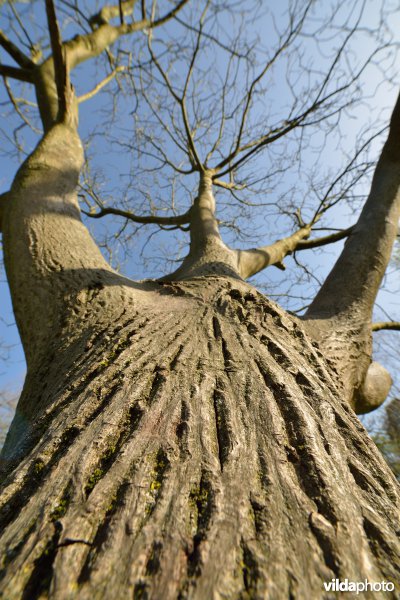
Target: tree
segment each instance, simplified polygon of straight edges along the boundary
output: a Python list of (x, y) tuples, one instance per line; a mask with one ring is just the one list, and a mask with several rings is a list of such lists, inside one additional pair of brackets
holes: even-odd
[[(144, 598), (324, 598), (324, 582), (337, 578), (397, 581), (400, 566), (398, 541), (399, 493), (397, 482), (354, 413), (378, 406), (386, 397), (391, 380), (385, 368), (371, 361), (371, 315), (375, 298), (389, 259), (399, 220), (399, 157), (400, 101), (396, 104), (367, 201), (354, 227), (323, 240), (307, 239), (332, 202), (329, 192), (306, 223), (299, 212), (297, 230), (274, 244), (236, 251), (222, 241), (213, 192), (218, 185), (236, 194), (244, 184), (236, 173), (254, 157), (291, 131), (303, 131), (314, 122), (325, 123), (347, 105), (332, 106), (341, 92), (351, 91), (358, 73), (332, 89), (332, 76), (348, 42), (341, 44), (328, 72), (312, 83), (308, 96), (294, 99), (292, 112), (277, 126), (257, 132), (249, 117), (261, 79), (287, 45), (299, 37), (313, 3), (292, 8), (278, 48), (267, 65), (250, 80), (235, 113), (224, 114), (234, 133), (233, 141), (223, 130), (206, 155), (198, 149), (208, 142), (199, 101), (197, 133), (188, 114), (188, 94), (200, 45), (207, 36), (204, 11), (195, 27), (183, 88), (176, 85), (152, 40), (153, 29), (180, 15), (181, 1), (160, 16), (130, 1), (106, 7), (88, 21), (91, 31), (62, 43), (53, 3), (46, 1), (52, 52), (49, 58), (35, 62), (2, 33), (0, 43), (19, 66), (1, 66), (2, 75), (33, 84), (45, 132), (38, 145), (20, 167), (10, 190), (2, 199), (1, 216), (6, 270), (28, 366), (26, 381), (2, 454), (4, 479), (1, 500), (3, 591), (7, 598)], [(76, 192), (83, 163), (82, 145), (77, 130), (77, 101), (69, 81), (69, 70), (107, 49), (123, 35), (145, 29), (149, 59), (141, 63), (141, 84), (157, 75), (174, 126), (177, 109), (183, 127), (163, 128), (187, 159), (184, 164), (172, 161), (158, 140), (144, 132), (143, 154), (150, 143), (172, 169), (197, 179), (198, 190), (190, 209), (181, 214), (140, 216), (128, 215), (133, 220), (190, 229), (190, 249), (178, 269), (158, 280), (132, 281), (111, 268), (81, 220)], [(343, 252), (302, 319), (288, 313), (244, 280), (299, 248), (313, 246), (347, 236)], [(146, 83), (141, 91), (156, 119)], [(358, 150), (345, 171), (352, 178)], [(230, 75), (223, 84), (224, 95), (230, 95)], [(225, 49), (230, 57), (240, 54), (235, 47)]]

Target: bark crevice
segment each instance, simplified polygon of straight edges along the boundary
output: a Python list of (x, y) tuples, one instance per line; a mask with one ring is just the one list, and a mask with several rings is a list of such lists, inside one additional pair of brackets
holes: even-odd
[[(323, 583), (334, 577), (377, 580), (394, 578), (400, 559), (397, 535), (400, 498), (396, 483), (336, 386), (335, 377), (297, 321), (243, 283), (222, 278), (200, 278), (178, 284), (180, 295), (171, 286), (158, 286), (159, 292), (145, 313), (134, 304), (119, 310), (119, 319), (106, 329), (100, 323), (75, 346), (75, 356), (69, 364), (67, 388), (60, 386), (55, 371), (48, 371), (53, 398), (47, 428), (4, 482), (2, 498), (4, 556), (13, 557), (13, 569), (4, 562), (2, 588), (11, 600), (35, 591), (40, 561), (56, 530), (60, 532), (47, 567), (50, 597), (102, 598), (117, 590), (126, 597), (141, 589), (150, 597), (203, 599), (222, 592), (238, 597), (287, 598), (322, 597)], [(86, 365), (82, 358), (82, 346), (87, 347)]]

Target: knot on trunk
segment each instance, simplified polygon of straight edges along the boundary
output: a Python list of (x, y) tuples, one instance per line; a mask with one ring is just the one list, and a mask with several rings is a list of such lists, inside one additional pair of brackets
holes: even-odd
[(392, 384), (392, 378), (388, 371), (379, 363), (374, 361), (369, 366), (362, 384), (356, 392), (354, 400), (354, 407), (357, 414), (364, 414), (372, 411), (379, 407), (386, 399)]

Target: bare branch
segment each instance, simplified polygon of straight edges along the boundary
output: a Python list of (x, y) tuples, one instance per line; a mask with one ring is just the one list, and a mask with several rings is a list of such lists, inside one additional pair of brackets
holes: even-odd
[(118, 5), (107, 5), (103, 7), (100, 11), (91, 17), (90, 17), (89, 21), (92, 26), (100, 26), (104, 24), (108, 24), (112, 19), (119, 17), (120, 19), (120, 24), (123, 25), (124, 23), (124, 16), (127, 16), (133, 12), (137, 0), (127, 0), (123, 1), (119, 0)]
[[(223, 43), (221, 40), (207, 32), (203, 32), (204, 38), (210, 40), (225, 51), (231, 55), (241, 59), (246, 58), (247, 55), (238, 52), (233, 48)], [(182, 25), (187, 29), (196, 33), (198, 33), (198, 29), (189, 23), (185, 22), (175, 15), (175, 19), (178, 23)]]
[[(158, 27), (171, 19), (187, 4), (188, 0), (181, 0), (172, 10), (159, 19), (153, 21), (147, 18), (132, 22), (128, 24), (124, 23), (117, 25), (108, 24), (110, 19), (119, 17), (120, 11), (119, 5), (113, 6), (106, 6), (96, 15), (89, 19), (89, 23), (98, 25), (97, 29), (86, 35), (78, 36), (64, 44), (68, 54), (70, 68), (72, 69), (79, 64), (100, 54), (122, 36), (128, 35), (135, 32)], [(137, 0), (128, 0), (122, 4), (124, 14), (130, 14), (136, 1)]]
[(254, 78), (249, 87), (247, 93), (243, 111), (236, 140), (236, 144), (233, 150), (225, 160), (225, 164), (229, 164), (240, 151), (242, 138), (252, 102), (254, 92), (258, 84), (264, 77), (281, 54), (289, 45), (292, 39), (300, 32), (313, 1), (309, 1), (306, 6), (297, 24), (289, 26), (289, 30), (287, 35), (272, 56), (266, 63), (258, 75)]
[(348, 237), (353, 231), (355, 226), (351, 226), (351, 227), (323, 237), (310, 240), (303, 240), (299, 242), (295, 249), (297, 251), (310, 249), (327, 245), (339, 241)]
[(313, 224), (318, 220), (319, 216), (317, 216), (312, 223), (304, 224), (301, 218), (299, 218), (300, 228), (290, 236), (279, 240), (270, 245), (253, 249), (237, 251), (239, 270), (242, 277), (246, 279), (259, 272), (269, 266), (274, 265), (282, 270), (286, 269), (283, 263), (284, 258), (289, 255), (300, 250), (310, 249), (330, 244), (346, 238), (350, 235), (354, 228), (353, 226), (345, 230), (339, 231), (323, 237), (311, 240), (307, 239), (311, 233)]
[(245, 280), (271, 265), (277, 265), (280, 269), (284, 268), (282, 262), (285, 257), (296, 249), (299, 243), (310, 235), (311, 229), (311, 223), (298, 230), (290, 236), (279, 240), (270, 245), (265, 246), (258, 248), (237, 251), (238, 268), (241, 276)]
[(5, 205), (6, 204), (9, 192), (7, 192), (0, 195), (0, 232), (2, 232), (2, 226), (3, 216)]
[(195, 50), (192, 57), (192, 61), (187, 73), (186, 82), (182, 95), (180, 96), (176, 93), (167, 74), (154, 54), (151, 43), (151, 33), (148, 36), (148, 49), (153, 62), (164, 81), (171, 95), (180, 107), (184, 127), (185, 131), (189, 157), (193, 167), (197, 167), (198, 170), (202, 171), (204, 169), (196, 148), (192, 131), (190, 126), (185, 99), (185, 94), (191, 73), (191, 69), (193, 65), (197, 51)]
[(400, 331), (400, 322), (393, 321), (390, 321), (386, 322), (378, 322), (372, 323), (371, 329), (375, 332), (378, 331), (387, 330)]
[(94, 218), (101, 218), (107, 215), (113, 215), (120, 216), (126, 219), (137, 223), (146, 224), (154, 224), (167, 226), (170, 225), (182, 225), (190, 222), (190, 211), (181, 215), (166, 217), (151, 215), (143, 216), (137, 215), (129, 211), (126, 211), (110, 207), (105, 207), (96, 212), (89, 212), (82, 210), (83, 213), (89, 217)]
[(27, 30), (22, 22), (17, 10), (16, 9), (14, 4), (14, 0), (12, 0), (9, 4), (13, 13), (15, 18), (24, 34), (27, 41), (31, 50), (34, 50), (34, 45), (31, 39)]
[[(300, 115), (287, 122), (281, 127), (271, 130), (266, 134), (258, 138), (251, 141), (237, 149), (235, 156), (245, 153), (232, 163), (225, 158), (216, 165), (215, 170), (222, 176), (232, 171), (237, 169), (250, 158), (261, 150), (264, 146), (271, 144), (289, 133), (303, 122), (310, 112), (315, 111), (318, 105), (313, 105)], [(249, 150), (248, 153), (244, 151)]]
[(100, 82), (89, 92), (78, 97), (77, 100), (79, 104), (84, 102), (92, 98), (116, 76), (120, 72), (125, 70), (125, 66), (118, 66), (115, 70), (106, 77)]
[(19, 107), (16, 99), (13, 94), (8, 81), (6, 77), (3, 77), (5, 87), (9, 98), (16, 112), (19, 116), (30, 129), (35, 133), (39, 134), (42, 132), (32, 125), (32, 124), (29, 120), (23, 113)]
[(246, 188), (246, 185), (242, 184), (238, 184), (233, 181), (229, 182), (226, 182), (217, 178), (213, 179), (213, 183), (215, 186), (230, 190), (235, 190), (237, 191), (242, 190)]
[[(328, 202), (328, 199), (339, 182), (352, 170), (357, 168), (357, 160), (367, 147), (385, 131), (387, 130), (387, 125), (386, 125), (371, 136), (358, 148), (356, 150), (353, 156), (343, 169), (332, 182), (328, 187), (317, 208), (315, 214), (320, 214), (330, 209), (338, 200), (334, 202)], [(347, 185), (338, 199), (340, 200), (348, 191)], [(355, 183), (353, 179), (349, 184), (351, 188)]]
[(400, 155), (398, 143), (400, 132), (400, 96), (392, 113), (388, 138), (384, 146), (374, 174), (370, 194), (357, 223), (352, 230), (351, 234), (339, 258), (307, 312), (307, 317), (314, 318), (318, 316), (335, 316), (350, 310), (359, 317), (362, 313), (366, 322), (370, 320), (373, 306), (380, 284), (390, 257), (392, 246), (397, 234), (400, 209)]
[(67, 63), (67, 56), (63, 51), (63, 47), (57, 19), (53, 0), (46, 0), (46, 12), (51, 43), (55, 74), (55, 78), (58, 96), (59, 110), (58, 118), (63, 119), (69, 113), (72, 99), (72, 96)]
[[(112, 19), (119, 17), (121, 22), (121, 25), (124, 26), (123, 17), (132, 13), (137, 2), (137, 0), (127, 0), (123, 1), (119, 0), (118, 4), (113, 6), (109, 5), (102, 8), (100, 12), (92, 16), (89, 20), (91, 24), (100, 26), (104, 24), (108, 24)], [(173, 9), (158, 19), (154, 20), (146, 18), (145, 10), (142, 9), (142, 20), (126, 26), (130, 31), (125, 32), (136, 31), (140, 29), (157, 27), (165, 23), (175, 17), (176, 14), (187, 4), (189, 0), (181, 0)]]
[(188, 0), (181, 0), (176, 6), (176, 7), (162, 17), (150, 23), (151, 28), (157, 27), (161, 25), (174, 18), (178, 12), (190, 1)]
[(123, 25), (124, 23), (124, 13), (123, 9), (122, 0), (119, 0), (119, 10), (120, 24)]
[(31, 69), (36, 66), (34, 62), (19, 49), (12, 41), (8, 39), (4, 32), (0, 30), (0, 46), (2, 46), (15, 61), (19, 66), (25, 69)]
[(0, 74), (4, 77), (9, 77), (21, 81), (30, 83), (34, 83), (34, 74), (32, 70), (10, 66), (8, 65), (0, 64)]
[[(273, 128), (265, 134), (242, 145), (236, 145), (233, 151), (216, 165), (215, 169), (222, 176), (242, 165), (266, 146), (285, 136), (295, 128), (313, 125), (322, 120), (325, 120), (343, 109), (344, 106), (337, 108), (332, 112), (326, 109), (330, 106), (329, 102), (339, 94), (345, 91), (358, 79), (380, 49), (375, 49), (350, 80), (332, 91), (323, 95), (332, 78), (334, 70), (349, 41), (356, 30), (357, 24), (356, 24), (348, 34), (337, 52), (335, 57), (314, 98), (305, 109), (296, 116), (288, 119), (283, 122), (281, 126)], [(326, 108), (325, 113), (315, 121), (307, 121), (307, 117), (312, 114), (317, 113), (322, 107)], [(247, 116), (246, 109), (243, 117), (245, 122)], [(362, 13), (362, 9), (357, 21), (359, 23)], [(258, 82), (258, 78), (256, 78), (255, 82)], [(236, 158), (235, 162), (232, 161)]]

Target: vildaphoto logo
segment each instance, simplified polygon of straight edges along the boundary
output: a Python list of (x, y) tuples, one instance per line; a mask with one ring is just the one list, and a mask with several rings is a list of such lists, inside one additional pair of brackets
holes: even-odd
[(324, 582), (324, 587), (326, 591), (337, 592), (354, 592), (357, 594), (367, 591), (375, 591), (392, 592), (394, 589), (394, 583), (388, 581), (374, 582), (370, 582), (367, 580), (355, 582), (356, 581), (349, 581), (347, 578), (343, 580), (333, 579), (328, 582)]

